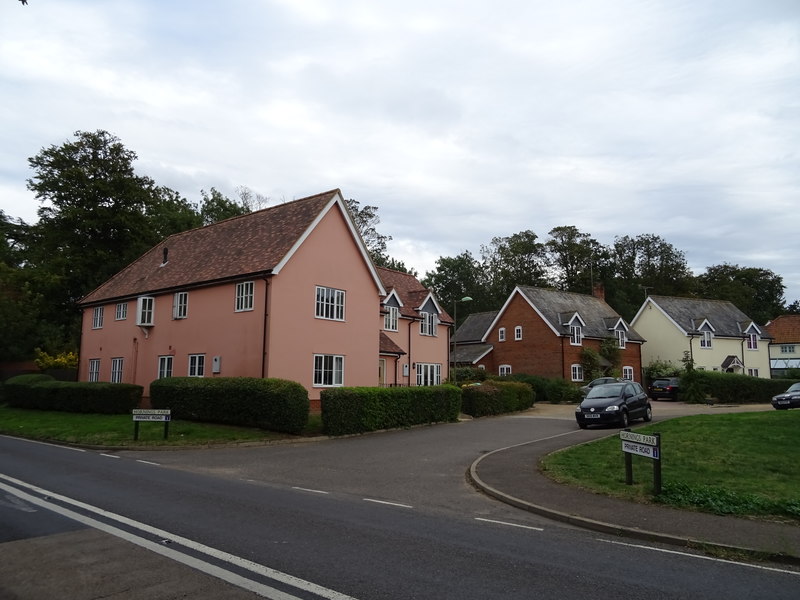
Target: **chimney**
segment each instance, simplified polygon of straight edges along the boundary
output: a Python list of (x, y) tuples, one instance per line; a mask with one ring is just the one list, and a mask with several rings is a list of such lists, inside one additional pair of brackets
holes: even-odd
[(597, 283), (593, 285), (592, 296), (597, 298), (605, 302), (605, 291), (603, 283)]

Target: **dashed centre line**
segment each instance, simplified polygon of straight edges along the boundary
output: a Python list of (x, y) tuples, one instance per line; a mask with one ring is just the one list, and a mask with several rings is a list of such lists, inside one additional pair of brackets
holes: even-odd
[(392, 506), (404, 508), (413, 509), (413, 506), (399, 503), (374, 499), (368, 498), (363, 498), (363, 501)]

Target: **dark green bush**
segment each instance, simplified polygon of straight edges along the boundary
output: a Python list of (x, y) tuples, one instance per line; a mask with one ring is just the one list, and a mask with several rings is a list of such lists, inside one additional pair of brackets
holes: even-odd
[[(686, 372), (682, 378), (679, 399), (688, 402), (703, 402), (711, 399), (715, 402), (729, 404), (769, 403), (773, 396), (786, 390), (795, 381), (783, 379), (767, 379), (739, 374), (708, 371), (694, 369)], [(691, 391), (695, 389), (700, 393)]]
[(439, 386), (382, 388), (376, 387), (350, 387), (324, 389), (321, 394), (322, 420), (325, 433), (329, 435), (342, 435), (386, 429), (406, 427), (419, 424), (457, 421), (461, 406), (461, 394), (458, 388), (448, 385)]
[(282, 379), (270, 378), (224, 377), (218, 378), (174, 377), (155, 380), (150, 387), (151, 406), (158, 409), (172, 409), (171, 418), (263, 428), (267, 430), (299, 434), (307, 425), (310, 405), (307, 390), (298, 383)]
[(554, 404), (567, 403), (577, 403), (581, 401), (582, 397), (579, 389), (576, 385), (561, 378), (548, 378), (534, 375), (522, 374), (514, 374), (500, 378), (498, 377), (492, 379), (503, 381), (520, 381), (528, 384), (533, 388), (536, 402), (545, 402)]
[(475, 417), (500, 414), (525, 410), (533, 406), (535, 394), (530, 384), (517, 381), (510, 381), (492, 380), (480, 385), (467, 385), (462, 388), (462, 412)]
[(5, 388), (6, 400), (9, 406), (26, 409), (46, 410), (81, 413), (120, 414), (128, 413), (140, 405), (143, 391), (142, 386), (118, 383), (92, 382), (76, 382), (56, 381), (51, 376), (43, 374), (29, 374), (12, 378), (7, 381)]

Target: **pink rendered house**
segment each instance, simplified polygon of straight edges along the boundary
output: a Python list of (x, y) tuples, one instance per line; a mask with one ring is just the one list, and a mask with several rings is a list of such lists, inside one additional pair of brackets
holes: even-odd
[[(297, 381), (308, 389), (313, 412), (319, 410), (320, 392), (327, 387), (390, 384), (412, 385), (437, 383), (424, 365), (447, 366), (449, 317), (442, 311), (427, 318), (429, 323), (445, 322), (442, 333), (413, 335), (411, 330), (385, 331), (384, 303), (414, 301), (403, 292), (386, 291), (382, 275), (396, 288), (392, 273), (375, 268), (338, 189), (170, 236), (78, 302), (83, 314), (79, 370), (79, 380), (135, 383), (144, 386), (147, 397), (150, 382), (160, 377), (179, 376), (216, 377), (274, 377)], [(422, 370), (423, 376), (402, 376), (408, 360), (420, 361), (412, 367)], [(439, 310), (434, 298), (425, 297), (416, 308)], [(414, 277), (396, 274), (410, 289)]]

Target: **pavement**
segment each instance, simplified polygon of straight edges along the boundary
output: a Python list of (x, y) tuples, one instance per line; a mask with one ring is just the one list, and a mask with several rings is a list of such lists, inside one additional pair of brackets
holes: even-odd
[[(800, 566), (800, 525), (756, 520), (676, 509), (656, 504), (643, 504), (612, 498), (555, 482), (540, 472), (538, 465), (541, 458), (555, 451), (575, 444), (572, 436), (557, 436), (552, 438), (499, 449), (481, 456), (469, 468), (469, 478), (476, 487), (492, 497), (519, 508), (572, 525), (622, 537), (661, 543), (710, 552), (719, 556), (758, 558)], [(756, 410), (773, 410), (770, 405), (742, 406), (686, 405), (679, 403), (658, 402), (659, 415), (711, 414), (723, 412), (748, 412)], [(531, 414), (545, 418), (574, 419), (574, 406), (540, 404), (531, 409)], [(613, 435), (617, 431), (610, 429), (608, 434)]]

